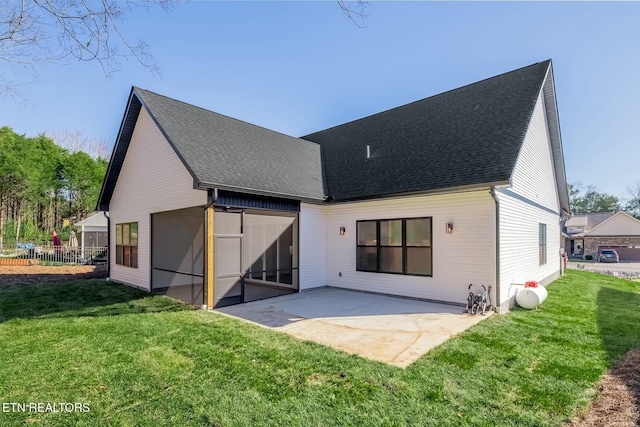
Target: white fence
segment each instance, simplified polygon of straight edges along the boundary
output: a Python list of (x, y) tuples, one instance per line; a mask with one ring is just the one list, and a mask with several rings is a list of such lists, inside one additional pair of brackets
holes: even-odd
[(98, 247), (70, 248), (62, 246), (38, 246), (31, 244), (19, 244), (15, 246), (6, 246), (0, 247), (0, 266), (5, 265), (32, 265), (34, 264), (47, 265), (70, 264), (75, 265), (93, 265), (106, 263), (108, 259), (108, 251), (107, 247)]

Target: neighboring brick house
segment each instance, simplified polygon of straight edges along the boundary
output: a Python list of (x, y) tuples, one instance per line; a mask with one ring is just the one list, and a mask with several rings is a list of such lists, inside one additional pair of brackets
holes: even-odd
[(614, 249), (618, 252), (621, 261), (640, 261), (640, 221), (625, 212), (619, 212), (615, 214), (606, 213), (575, 215), (565, 222), (563, 232), (565, 239), (565, 248), (570, 255), (584, 257), (590, 254), (595, 260), (601, 249)]
[(613, 216), (613, 213), (590, 213), (586, 214), (577, 214), (572, 216), (562, 224), (562, 233), (565, 240), (564, 248), (569, 256), (582, 257), (585, 255), (584, 248), (584, 238), (585, 234), (604, 221)]

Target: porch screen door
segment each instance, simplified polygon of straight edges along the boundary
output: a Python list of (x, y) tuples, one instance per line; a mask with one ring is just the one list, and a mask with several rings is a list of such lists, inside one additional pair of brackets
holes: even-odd
[(218, 307), (242, 302), (242, 276), (243, 272), (242, 261), (243, 235), (241, 231), (242, 217), (242, 213), (220, 212), (214, 212), (215, 277), (214, 288), (214, 306)]

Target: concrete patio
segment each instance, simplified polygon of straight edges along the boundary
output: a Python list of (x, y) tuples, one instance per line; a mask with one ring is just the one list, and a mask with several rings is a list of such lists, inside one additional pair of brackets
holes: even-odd
[(364, 357), (402, 367), (406, 367), (433, 348), (489, 316), (462, 314), (464, 307), (334, 288), (321, 288), (310, 291), (222, 308), (213, 311), (249, 321), (259, 325), (290, 334), (301, 339), (309, 340)]

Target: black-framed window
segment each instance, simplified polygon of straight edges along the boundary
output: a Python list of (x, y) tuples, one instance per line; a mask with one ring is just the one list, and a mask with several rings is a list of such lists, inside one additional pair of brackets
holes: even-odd
[(547, 225), (540, 222), (539, 227), (539, 265), (541, 266), (547, 264)]
[(138, 266), (138, 225), (137, 221), (132, 223), (126, 223), (116, 224), (116, 264), (137, 268)]
[(356, 266), (356, 271), (403, 274), (408, 275), (432, 276), (432, 217), (417, 218), (357, 221), (356, 226), (357, 231)]

